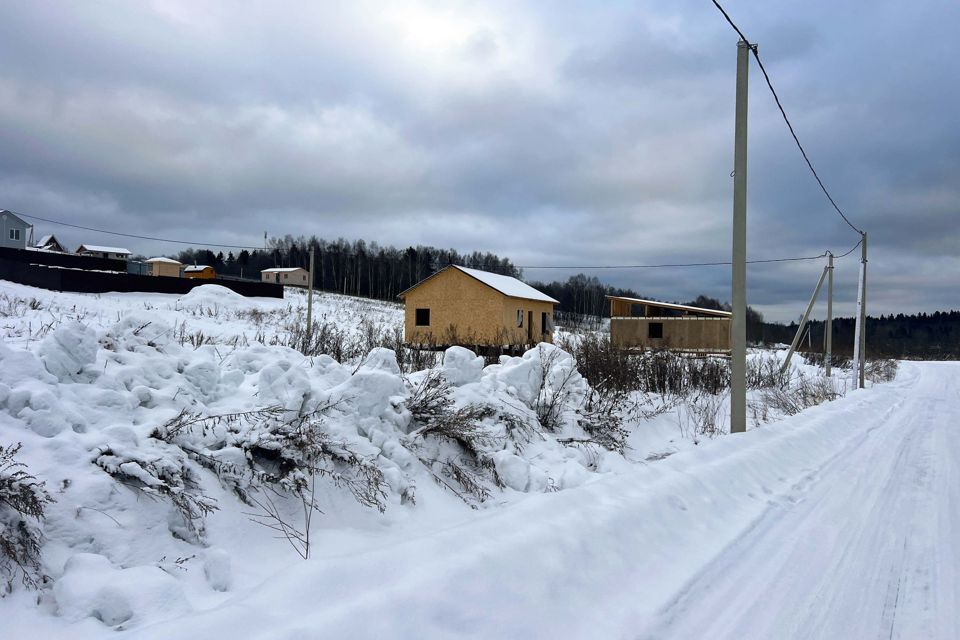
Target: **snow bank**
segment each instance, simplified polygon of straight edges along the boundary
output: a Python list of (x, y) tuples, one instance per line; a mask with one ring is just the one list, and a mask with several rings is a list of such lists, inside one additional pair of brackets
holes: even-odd
[[(34, 345), (34, 352), (0, 344), (0, 424), (6, 442), (36, 439), (28, 449), (37, 476), (60, 489), (47, 521), (47, 571), (54, 581), (53, 598), (59, 615), (68, 620), (95, 619), (110, 627), (132, 628), (186, 611), (191, 600), (233, 590), (238, 576), (233, 560), (247, 548), (231, 541), (224, 525), (249, 535), (260, 529), (243, 514), (259, 508), (249, 499), (269, 483), (279, 493), (306, 486), (305, 463), (318, 472), (317, 498), (331, 526), (362, 523), (371, 528), (404, 516), (402, 510), (487, 508), (505, 494), (537, 493), (572, 487), (617, 465), (597, 461), (620, 457), (604, 450), (567, 447), (556, 440), (562, 435), (585, 436), (576, 423), (577, 407), (587, 388), (568, 353), (546, 344), (487, 368), (473, 352), (455, 347), (447, 350), (437, 371), (403, 376), (394, 351), (376, 347), (357, 363), (342, 365), (328, 356), (310, 358), (283, 346), (257, 344), (212, 345), (178, 339), (178, 322), (146, 309), (132, 309), (98, 330), (77, 321), (65, 322)], [(431, 417), (415, 416), (408, 405), (417, 388), (435, 374), (443, 381), (441, 411)], [(207, 284), (180, 298), (178, 304), (200, 306), (237, 304), (232, 291)], [(540, 422), (541, 403), (552, 393), (559, 398), (549, 431)], [(279, 499), (288, 517), (297, 518), (296, 501)], [(282, 542), (267, 540), (278, 555), (292, 555)]]
[(303, 637), (400, 638), (635, 638), (649, 626), (657, 611), (675, 598), (702, 568), (763, 514), (831, 465), (842, 461), (901, 401), (900, 395), (864, 392), (786, 420), (777, 426), (716, 440), (629, 473), (604, 478), (578, 489), (532, 497), (507, 509), (491, 512), (453, 527), (412, 536), (384, 546), (373, 544), (360, 554), (324, 553), (317, 565), (304, 564), (217, 610), (202, 612), (133, 634), (135, 638), (149, 640), (187, 634), (212, 635), (227, 629), (242, 629), (246, 638), (283, 640)]

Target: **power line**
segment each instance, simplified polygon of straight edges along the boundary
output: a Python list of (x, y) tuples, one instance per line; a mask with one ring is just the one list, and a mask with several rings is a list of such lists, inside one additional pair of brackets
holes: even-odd
[(84, 230), (107, 234), (117, 236), (161, 242), (180, 244), (194, 246), (210, 247), (234, 249), (245, 249), (260, 250), (262, 247), (233, 245), (227, 244), (179, 240), (111, 231), (48, 219), (32, 215), (17, 213), (18, 216), (53, 224)]
[[(864, 232), (852, 223), (836, 203), (814, 168), (787, 115), (779, 97), (772, 84), (770, 77), (759, 56), (757, 45), (751, 44), (750, 48), (765, 79), (766, 83), (774, 98), (777, 106), (803, 158), (818, 184), (832, 206), (850, 228), (862, 235)], [(744, 42), (750, 42), (719, 3), (718, 0), (711, 0), (715, 6)]]
[[(714, 262), (682, 263), (631, 265), (591, 265), (573, 266), (537, 265), (515, 266), (519, 269), (554, 269), (577, 270), (610, 269), (643, 269), (697, 267), (712, 266), (730, 266), (732, 261), (716, 261)], [(749, 260), (747, 264), (760, 264), (818, 260), (828, 256), (830, 251), (815, 256), (791, 257)], [(833, 259), (839, 259), (849, 255), (862, 244), (860, 240), (851, 249), (840, 255), (835, 255)]]

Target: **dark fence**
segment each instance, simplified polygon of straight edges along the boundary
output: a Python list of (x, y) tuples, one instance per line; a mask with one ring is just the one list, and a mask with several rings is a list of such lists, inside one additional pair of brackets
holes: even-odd
[(27, 264), (43, 265), (86, 270), (127, 272), (127, 260), (110, 259), (64, 253), (28, 250), (0, 247), (0, 259), (5, 259)]
[(0, 279), (51, 290), (91, 293), (124, 292), (149, 292), (183, 294), (198, 286), (209, 284), (222, 285), (246, 297), (262, 297), (283, 298), (283, 287), (274, 283), (213, 279), (194, 279), (146, 276), (132, 274), (49, 267), (0, 257)]

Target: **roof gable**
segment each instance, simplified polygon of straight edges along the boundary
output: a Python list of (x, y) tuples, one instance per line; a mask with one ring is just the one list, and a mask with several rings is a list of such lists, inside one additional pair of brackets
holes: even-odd
[(559, 304), (558, 301), (513, 277), (470, 268), (462, 267), (458, 265), (449, 265), (400, 293), (398, 297), (403, 298), (407, 293), (439, 275), (451, 269), (455, 270), (467, 275), (507, 297), (516, 298)]
[(32, 227), (33, 225), (29, 223), (22, 219), (19, 215), (12, 211), (4, 209), (5, 210), (0, 210), (0, 216), (7, 216), (8, 218), (18, 222), (26, 227)]

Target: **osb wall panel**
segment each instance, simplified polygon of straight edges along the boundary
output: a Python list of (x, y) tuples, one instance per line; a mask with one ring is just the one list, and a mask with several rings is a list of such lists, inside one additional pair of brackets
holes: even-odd
[[(410, 344), (496, 344), (495, 339), (503, 330), (502, 321), (503, 295), (473, 278), (455, 269), (449, 269), (440, 273), (405, 295), (405, 339)], [(430, 308), (430, 327), (417, 327), (415, 323), (415, 312), (416, 308)]]
[[(519, 344), (545, 342), (552, 342), (552, 335), (544, 330), (541, 314), (545, 312), (552, 320), (553, 304), (549, 303), (522, 299), (503, 297), (503, 307), (502, 324), (507, 329), (510, 340), (507, 344)], [(518, 310), (523, 313), (523, 327), (517, 327), (517, 320)], [(529, 311), (533, 311), (532, 336), (528, 329)]]
[[(730, 318), (612, 318), (611, 323), (611, 341), (618, 346), (628, 348), (635, 347), (651, 349), (664, 349), (710, 351), (725, 351), (730, 349)], [(649, 330), (648, 325), (652, 322), (663, 323), (663, 337), (659, 339), (648, 338)]]

